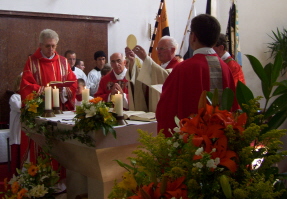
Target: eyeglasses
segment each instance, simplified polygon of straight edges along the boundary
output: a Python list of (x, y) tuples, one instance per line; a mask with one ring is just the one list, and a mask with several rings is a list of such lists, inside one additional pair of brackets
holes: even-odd
[(159, 51), (164, 51), (170, 49), (170, 48), (157, 47), (156, 50)]

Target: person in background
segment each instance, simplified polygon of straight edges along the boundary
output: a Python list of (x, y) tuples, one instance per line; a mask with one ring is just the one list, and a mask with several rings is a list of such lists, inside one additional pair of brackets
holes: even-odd
[(85, 67), (84, 65), (84, 61), (80, 59), (76, 59), (75, 66), (83, 71), (84, 71)]
[[(78, 86), (77, 88), (76, 95), (75, 104), (75, 108), (76, 110), (76, 106), (80, 106), (82, 103), (82, 92), (85, 88), (86, 85), (84, 80), (80, 78), (81, 79), (77, 79)], [(90, 96), (90, 99), (92, 99), (94, 98)]]
[(119, 93), (123, 95), (123, 108), (128, 109), (128, 87), (127, 89), (128, 82), (125, 77), (127, 70), (125, 66), (126, 64), (123, 54), (119, 53), (113, 53), (110, 57), (110, 62), (113, 70), (101, 79), (97, 93), (95, 93), (94, 97), (101, 97), (104, 101), (108, 102), (111, 101), (111, 95), (114, 95)]
[(175, 55), (175, 56), (178, 61), (179, 62), (180, 62), (184, 61), (183, 57), (179, 54)]
[(86, 74), (82, 70), (75, 66), (76, 62), (76, 54), (75, 52), (71, 50), (67, 50), (64, 55), (67, 59), (72, 71), (73, 71), (77, 78), (77, 79), (81, 78), (84, 79), (85, 82), (87, 82), (87, 78)]
[(106, 63), (101, 70), (101, 78), (108, 74), (112, 69), (110, 64), (108, 63)]
[(235, 85), (237, 85), (237, 82), (240, 81), (245, 84), (245, 80), (242, 68), (232, 57), (227, 51), (227, 43), (225, 35), (221, 33), (218, 40), (216, 44), (213, 48), (219, 57), (228, 65), (230, 70), (231, 70), (233, 77), (234, 77)]
[(27, 61), (23, 70), (23, 74), (20, 89), (21, 100), (25, 100), (26, 96), (35, 91), (39, 93), (43, 92), (45, 87), (52, 81), (73, 81), (76, 82), (69, 87), (65, 87), (60, 90), (60, 96), (63, 109), (74, 110), (74, 104), (77, 85), (76, 78), (69, 65), (66, 58), (61, 56), (56, 52), (57, 44), (59, 40), (58, 34), (54, 31), (50, 29), (46, 29), (41, 32), (39, 38), (39, 47), (33, 55), (29, 56)]
[[(159, 41), (157, 47), (157, 54), (160, 61), (162, 65), (159, 65), (153, 61), (151, 57), (147, 56), (146, 52), (142, 47), (138, 45), (133, 49), (127, 49), (129, 50), (133, 50), (136, 55), (143, 61), (141, 69), (137, 79), (138, 80), (148, 86), (159, 84), (163, 84), (171, 71), (175, 66), (179, 63), (175, 57), (175, 53), (178, 45), (174, 38), (167, 36), (163, 36)], [(160, 96), (158, 92), (152, 89), (149, 89), (148, 106), (149, 111), (155, 112), (159, 98)]]
[(93, 69), (88, 73), (87, 84), (90, 89), (90, 95), (93, 96), (98, 90), (99, 85), (102, 75), (101, 76), (101, 71), (106, 62), (106, 56), (104, 52), (102, 51), (98, 51), (94, 53), (94, 58), (96, 66), (94, 69)]
[[(202, 14), (193, 18), (191, 24), (191, 31), (189, 41), (191, 47), (194, 51), (193, 56), (177, 65), (173, 70), (166, 80), (163, 86), (162, 94), (157, 106), (156, 115), (158, 126), (158, 132), (162, 129), (166, 137), (171, 137), (172, 135), (169, 131), (169, 129), (173, 130), (176, 125), (174, 118), (176, 116), (180, 119), (186, 118), (193, 114), (198, 114), (198, 102), (203, 91), (213, 91), (218, 88), (220, 98), (223, 90), (227, 87), (235, 91), (235, 86), (233, 77), (227, 65), (220, 59), (212, 48), (217, 42), (220, 32), (220, 25), (216, 18), (206, 14)], [(233, 110), (238, 108), (238, 104), (234, 102)]]
[(20, 168), (20, 162), (21, 152), (20, 148), (21, 140), (21, 124), (20, 120), (21, 112), (21, 97), (19, 93), (21, 80), (22, 78), (22, 74), (17, 77), (14, 85), (14, 89), (13, 89), (15, 93), (11, 96), (9, 100), (10, 110), (10, 115), (9, 126), (10, 132), (9, 143), (11, 146), (11, 167), (12, 173), (16, 173), (16, 168)]

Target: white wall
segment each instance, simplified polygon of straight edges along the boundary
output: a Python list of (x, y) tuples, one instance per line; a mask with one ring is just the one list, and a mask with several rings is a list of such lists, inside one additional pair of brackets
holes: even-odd
[[(126, 37), (130, 34), (136, 35), (139, 44), (148, 50), (150, 43), (148, 29), (148, 24), (151, 23), (153, 27), (160, 0), (125, 0), (121, 1), (117, 0), (58, 0), (0, 0), (0, 9), (5, 10), (26, 11), (52, 13), (86, 15), (97, 16), (116, 17), (121, 20), (116, 23), (110, 23), (109, 26), (108, 45), (110, 54), (116, 51), (123, 52), (126, 45)], [(278, 27), (281, 29), (287, 26), (284, 22), (287, 21), (286, 7), (287, 8), (286, 0), (238, 0), (240, 41), (242, 54), (250, 54), (255, 56), (265, 64), (272, 60), (268, 60), (269, 54), (265, 53), (267, 50), (267, 43), (271, 41), (269, 34)], [(168, 16), (171, 34), (180, 44), (181, 42), (192, 0), (166, 0)], [(248, 86), (252, 89), (256, 96), (261, 94), (259, 82), (245, 56), (243, 56), (243, 68)], [(217, 16), (222, 26), (222, 33), (226, 30), (230, 0), (217, 0)], [(197, 14), (205, 13), (206, 0), (196, 0), (196, 6)]]

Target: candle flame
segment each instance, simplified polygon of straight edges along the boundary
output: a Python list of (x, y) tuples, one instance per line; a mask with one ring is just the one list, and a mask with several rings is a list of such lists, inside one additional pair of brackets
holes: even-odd
[(56, 89), (56, 86), (54, 86), (54, 89)]
[(87, 89), (85, 85), (84, 89)]
[(119, 94), (120, 94), (119, 90), (118, 93)]
[(49, 83), (48, 82), (47, 87), (49, 87)]

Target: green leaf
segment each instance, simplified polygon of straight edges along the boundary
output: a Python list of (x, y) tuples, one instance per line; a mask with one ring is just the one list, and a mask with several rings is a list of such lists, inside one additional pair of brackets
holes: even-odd
[(270, 94), (272, 90), (272, 83), (270, 83), (271, 81), (272, 71), (273, 65), (274, 64), (271, 63), (267, 64), (264, 68), (264, 70), (267, 75), (268, 80), (267, 82), (263, 82), (263, 80), (261, 83), (262, 87), (262, 91), (264, 95), (264, 96), (266, 99), (270, 99)]
[(249, 101), (254, 98), (252, 91), (244, 84), (241, 82), (239, 80), (236, 88), (236, 97), (239, 104), (241, 108), (244, 112), (248, 112), (249, 111), (245, 109), (242, 105), (245, 104), (249, 104)]
[(271, 84), (272, 84), (277, 81), (278, 78), (281, 70), (282, 69), (282, 65), (283, 61), (281, 53), (280, 52), (276, 55), (275, 60), (273, 66), (271, 77)]
[(268, 130), (277, 129), (286, 119), (287, 115), (287, 111), (283, 111), (276, 113), (276, 115), (274, 115), (268, 123), (268, 127), (265, 129), (264, 129), (263, 133), (266, 132), (270, 131)]
[(254, 71), (263, 83), (264, 82), (268, 82), (268, 79), (266, 74), (262, 65), (259, 61), (258, 59), (251, 55), (246, 55), (249, 60), (250, 63)]
[(135, 169), (133, 167), (127, 164), (122, 162), (123, 161), (117, 160), (113, 160), (116, 161), (119, 165), (120, 166), (124, 168), (129, 171)]
[(208, 91), (206, 94), (206, 98), (210, 105), (211, 103), (212, 105), (213, 93), (209, 91)]
[(219, 103), (219, 97), (218, 90), (219, 89), (215, 88), (212, 100), (212, 106), (217, 106)]
[(280, 82), (275, 83), (277, 84), (274, 84), (278, 86), (273, 93), (273, 97), (274, 96), (282, 94), (287, 93), (287, 80), (284, 80)]
[(282, 111), (286, 111), (287, 109), (287, 102), (286, 104), (287, 97), (287, 93), (285, 94), (284, 94), (275, 99), (272, 104), (271, 104), (267, 110), (264, 115), (264, 118), (267, 118), (271, 116), (276, 114), (278, 112)]
[(234, 95), (233, 91), (229, 88), (225, 88), (223, 91), (221, 100), (220, 109), (223, 110), (230, 110), (233, 104), (234, 99)]

